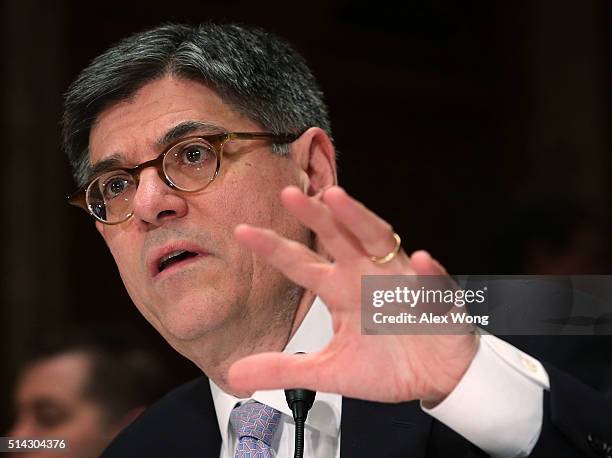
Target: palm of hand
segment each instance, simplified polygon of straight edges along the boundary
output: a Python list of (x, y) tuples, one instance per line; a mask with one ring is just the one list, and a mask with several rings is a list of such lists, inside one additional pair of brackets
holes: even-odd
[(381, 265), (374, 264), (367, 253), (388, 253), (394, 244), (391, 227), (339, 188), (329, 188), (320, 201), (305, 196), (296, 188), (287, 188), (281, 197), (288, 210), (315, 232), (335, 262), (330, 262), (299, 243), (287, 240), (268, 230), (246, 226), (236, 228), (237, 239), (280, 270), (289, 278), (320, 296), (329, 308), (333, 318), (334, 338), (321, 352), (305, 355), (291, 355), (279, 353), (265, 353), (251, 356), (237, 362), (229, 369), (229, 383), (240, 391), (252, 392), (261, 389), (289, 388), (300, 387), (374, 401), (395, 402), (419, 399), (429, 403), (438, 402), (451, 392), (467, 369), (476, 351), (478, 341), (473, 334), (445, 335), (361, 335), (361, 275), (446, 275), (444, 269), (425, 252), (416, 252), (409, 258), (401, 251), (391, 262)]

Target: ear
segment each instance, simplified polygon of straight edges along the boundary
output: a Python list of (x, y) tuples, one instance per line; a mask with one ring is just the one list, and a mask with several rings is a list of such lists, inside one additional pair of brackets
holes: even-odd
[(337, 180), (335, 152), (334, 146), (325, 131), (317, 127), (312, 127), (303, 133), (291, 146), (291, 154), (301, 170), (303, 179), (302, 188), (306, 194), (312, 196), (321, 193), (329, 187), (337, 184)]

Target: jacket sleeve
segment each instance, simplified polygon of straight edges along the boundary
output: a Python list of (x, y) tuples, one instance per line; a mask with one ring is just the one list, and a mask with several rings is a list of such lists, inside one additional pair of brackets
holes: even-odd
[(553, 456), (559, 457), (572, 456), (585, 456), (595, 458), (612, 457), (612, 401), (606, 398), (603, 393), (597, 391), (573, 377), (560, 371), (551, 365), (544, 363), (550, 382), (550, 391), (545, 392), (543, 417), (541, 434), (530, 456), (538, 457)]

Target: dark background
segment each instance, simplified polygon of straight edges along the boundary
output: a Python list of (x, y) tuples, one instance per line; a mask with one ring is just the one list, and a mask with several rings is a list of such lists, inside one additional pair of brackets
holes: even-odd
[[(88, 216), (66, 205), (63, 197), (73, 189), (68, 165), (59, 148), (60, 95), (88, 61), (124, 36), (162, 22), (236, 21), (262, 26), (288, 39), (306, 57), (326, 94), (340, 158), (340, 184), (393, 224), (407, 251), (426, 247), (453, 273), (498, 273), (509, 245), (499, 245), (499, 234), (507, 227), (530, 228), (550, 198), (575, 201), (584, 213), (556, 212), (559, 224), (547, 217), (541, 219), (556, 226), (581, 220), (577, 215), (588, 214), (596, 233), (589, 245), (593, 255), (573, 273), (611, 273), (604, 236), (610, 227), (610, 110), (611, 102), (612, 2), (605, 0), (522, 0), (507, 2), (438, 0), (394, 2), (348, 1), (161, 1), (135, 2), (105, 1), (100, 4), (74, 0), (5, 0), (2, 5), (0, 138), (2, 142), (0, 294), (0, 432), (10, 422), (10, 391), (16, 371), (27, 351), (46, 330), (68, 323), (92, 323), (102, 327), (120, 324), (147, 340), (166, 360), (180, 381), (198, 374), (191, 364), (172, 352), (141, 317), (125, 293), (111, 257)], [(516, 205), (545, 201), (530, 213), (510, 212)]]

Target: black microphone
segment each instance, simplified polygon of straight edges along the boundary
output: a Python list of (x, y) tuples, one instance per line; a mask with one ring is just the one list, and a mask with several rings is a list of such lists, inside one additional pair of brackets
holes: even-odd
[[(287, 403), (292, 412), (295, 424), (295, 449), (294, 458), (303, 458), (304, 446), (304, 429), (305, 423), (308, 413), (314, 402), (317, 392), (305, 389), (297, 388), (295, 389), (286, 389), (285, 394)], [(302, 352), (298, 352), (297, 354), (302, 354)]]

